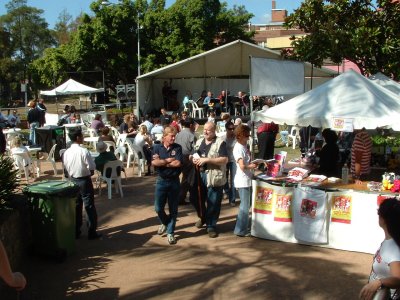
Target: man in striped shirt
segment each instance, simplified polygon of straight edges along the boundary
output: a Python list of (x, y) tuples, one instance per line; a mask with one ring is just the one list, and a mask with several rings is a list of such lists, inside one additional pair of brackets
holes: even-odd
[(365, 179), (370, 173), (370, 169), (372, 146), (372, 139), (364, 128), (356, 133), (352, 146), (351, 153), (351, 171), (353, 175), (353, 178), (357, 184), (362, 184), (361, 179)]

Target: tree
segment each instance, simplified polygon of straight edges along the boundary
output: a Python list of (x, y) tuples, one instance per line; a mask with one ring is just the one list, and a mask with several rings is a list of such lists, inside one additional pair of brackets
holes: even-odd
[(28, 66), (33, 60), (38, 58), (41, 56), (45, 49), (53, 45), (54, 41), (48, 28), (48, 25), (41, 15), (43, 11), (26, 5), (27, 1), (25, 0), (13, 0), (6, 4), (7, 14), (1, 17), (1, 22), (3, 29), (7, 34), (9, 39), (9, 42), (7, 46), (8, 50), (7, 52), (9, 56), (6, 58), (12, 60), (14, 69), (16, 76), (12, 80), (17, 79), (17, 83), (21, 79), (30, 78), (28, 71)]
[[(206, 51), (239, 38), (250, 40), (253, 34), (245, 31), (248, 22), (252, 16), (241, 6), (228, 11), (226, 2), (221, 4), (219, 0), (178, 0), (169, 8), (165, 10), (165, 0), (137, 0), (133, 1), (124, 0), (112, 5), (104, 6), (101, 0), (97, 0), (90, 5), (95, 16), (82, 15), (77, 31), (71, 33), (70, 40), (62, 50), (57, 52), (47, 51), (43, 60), (33, 65), (38, 68), (38, 75), (45, 82), (51, 82), (52, 78), (47, 69), (41, 66), (46, 65), (54, 68), (67, 62), (71, 69), (68, 71), (93, 70), (100, 70), (105, 71), (106, 81), (116, 84), (121, 81), (125, 83), (133, 82), (137, 75), (138, 63), (138, 56), (137, 45), (139, 32), (140, 40), (140, 63), (142, 72), (144, 73)], [(59, 64), (54, 63), (56, 59), (60, 59)]]
[(400, 18), (400, 5), (390, 0), (376, 0), (377, 6), (376, 8), (371, 0), (305, 0), (297, 10), (286, 19), (285, 26), (289, 28), (300, 28), (307, 34), (303, 37), (299, 38), (292, 37), (293, 50), (287, 49), (282, 52), (285, 57), (310, 62), (320, 67), (325, 59), (330, 59), (335, 63), (340, 63), (344, 58), (358, 65), (363, 74), (372, 74), (379, 71), (394, 78), (400, 78), (400, 67), (398, 63), (400, 56), (400, 28), (397, 23)]

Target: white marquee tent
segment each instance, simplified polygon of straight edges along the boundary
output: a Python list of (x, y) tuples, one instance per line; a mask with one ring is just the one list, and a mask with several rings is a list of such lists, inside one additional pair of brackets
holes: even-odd
[(379, 72), (375, 74), (370, 76), (369, 79), (382, 86), (386, 88), (396, 94), (400, 96), (400, 83), (397, 82), (391, 79), (385, 75)]
[(59, 86), (51, 90), (47, 91), (41, 91), (41, 95), (51, 96), (62, 95), (71, 95), (88, 94), (93, 93), (102, 92), (105, 90), (102, 88), (98, 89), (96, 88), (90, 87), (80, 83), (72, 79), (70, 79), (65, 82)]
[(306, 126), (310, 125), (314, 127), (331, 127), (331, 122), (334, 117), (352, 119), (354, 128), (357, 129), (364, 127), (367, 129), (374, 129), (381, 126), (390, 126), (397, 129), (400, 118), (400, 97), (379, 85), (352, 70), (350, 70), (312, 90), (267, 110), (254, 112), (252, 117), (254, 121), (273, 122), (280, 124)]
[[(137, 81), (138, 105), (143, 112), (162, 107), (163, 103), (161, 91), (164, 81), (171, 81), (171, 88), (178, 91), (177, 97), (179, 102), (181, 102), (187, 90), (191, 90), (194, 100), (198, 98), (203, 90), (210, 90), (218, 95), (221, 90), (229, 90), (234, 96), (239, 90), (249, 92), (250, 56), (254, 57), (275, 59), (282, 60), (280, 52), (275, 51), (252, 44), (241, 40), (238, 40), (184, 60), (139, 76)], [(337, 73), (328, 69), (313, 68), (311, 64), (305, 64), (305, 91), (310, 90), (311, 86), (315, 87), (333, 78)], [(272, 94), (267, 91), (265, 95)]]

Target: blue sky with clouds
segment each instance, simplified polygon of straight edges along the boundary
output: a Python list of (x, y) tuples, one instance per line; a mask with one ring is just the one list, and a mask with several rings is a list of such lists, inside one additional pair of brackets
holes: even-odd
[[(91, 0), (71, 0), (67, 1), (63, 0), (27, 0), (27, 5), (44, 10), (43, 16), (49, 24), (49, 28), (53, 28), (55, 23), (56, 23), (59, 15), (64, 9), (74, 18), (82, 12), (91, 14), (90, 5), (93, 1)], [(256, 24), (269, 22), (271, 13), (272, 0), (225, 0), (230, 8), (234, 5), (244, 5), (248, 11), (254, 14), (254, 18), (250, 21)], [(301, 0), (276, 0), (276, 8), (281, 9), (286, 9), (290, 14), (295, 9), (300, 6)], [(5, 14), (6, 12), (5, 4), (10, 1), (2, 0), (0, 6), (0, 14)], [(167, 6), (169, 6), (175, 2), (175, 0), (166, 0)], [(110, 2), (117, 3), (117, 0), (110, 0)]]

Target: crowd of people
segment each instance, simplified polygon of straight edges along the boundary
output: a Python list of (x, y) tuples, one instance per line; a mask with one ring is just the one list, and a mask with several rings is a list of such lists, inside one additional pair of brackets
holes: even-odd
[[(118, 129), (142, 151), (148, 167), (147, 175), (156, 175), (154, 206), (160, 223), (157, 232), (160, 236), (166, 234), (168, 244), (172, 245), (177, 243), (175, 231), (180, 205), (187, 204), (186, 199), (193, 205), (198, 218), (194, 224), (198, 229), (205, 228), (209, 238), (218, 238), (218, 224), (224, 192), (231, 206), (236, 206), (236, 199), (240, 198), (240, 204), (233, 233), (240, 237), (249, 236), (249, 214), (252, 191), (251, 182), (253, 171), (260, 166), (252, 162), (249, 147), (249, 139), (254, 126), (258, 142), (258, 157), (267, 160), (273, 158), (277, 134), (288, 130), (272, 123), (243, 124), (241, 118), (231, 119), (231, 114), (222, 112), (222, 101), (212, 103), (214, 99), (210, 91), (205, 97), (203, 104), (207, 105), (208, 119), (203, 128), (200, 138), (196, 138), (199, 126), (186, 110), (171, 115), (162, 107), (159, 118), (152, 118), (147, 115), (139, 122), (136, 116), (132, 113), (125, 115)], [(102, 235), (97, 230), (97, 214), (94, 198), (94, 190), (91, 177), (96, 169), (101, 173), (106, 162), (118, 159), (114, 153), (107, 151), (106, 141), (116, 142), (105, 125), (100, 114), (96, 114), (90, 126), (100, 137), (95, 149), (99, 154), (94, 160), (87, 149), (81, 146), (83, 142), (83, 135), (80, 129), (72, 130), (68, 133), (72, 143), (63, 155), (64, 168), (70, 179), (79, 186), (79, 193), (76, 204), (76, 238), (81, 238), (82, 216), (82, 209), (85, 209), (88, 228), (87, 238), (91, 240), (99, 239)], [(339, 134), (328, 128), (320, 132), (317, 128), (305, 127), (300, 131), (302, 152), (313, 151), (319, 159), (319, 167), (316, 172), (330, 177), (338, 175), (338, 166), (348, 163), (357, 184), (369, 178), (372, 141), (366, 129), (357, 130), (352, 134), (343, 133)], [(400, 206), (398, 200), (390, 199), (383, 202), (378, 210), (379, 222), (385, 233), (385, 239), (375, 256), (369, 283), (365, 285), (360, 293), (361, 299), (371, 299), (377, 290), (383, 287), (391, 288), (392, 296), (398, 297), (396, 290), (400, 285), (400, 251), (398, 237), (400, 214)], [(43, 101), (29, 103), (28, 120), (31, 131), (44, 124), (45, 108)], [(2, 267), (1, 276), (9, 285), (19, 289), (24, 288), (26, 281), (21, 273), (12, 273), (6, 262)], [(66, 123), (81, 123), (80, 116), (73, 107), (66, 107), (63, 118)], [(26, 152), (20, 140), (15, 139), (12, 151)], [(7, 118), (10, 124), (18, 124), (18, 116), (14, 113)], [(348, 158), (342, 159), (339, 149), (345, 144)], [(239, 92), (240, 106), (245, 107), (244, 93)], [(6, 255), (4, 249), (0, 243), (0, 258), (5, 261)], [(227, 99), (228, 94), (224, 92), (217, 99)], [(264, 104), (271, 107), (271, 99), (266, 99)], [(30, 141), (35, 144), (35, 136), (30, 134)], [(217, 136), (217, 130), (225, 133)], [(160, 140), (156, 135), (163, 135)], [(218, 115), (222, 121), (217, 122)]]

